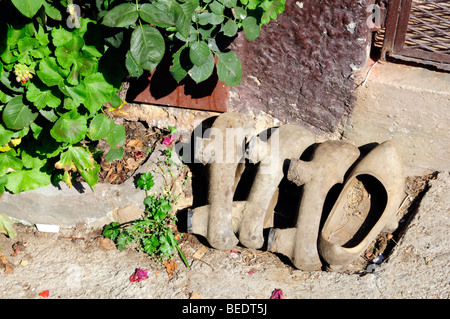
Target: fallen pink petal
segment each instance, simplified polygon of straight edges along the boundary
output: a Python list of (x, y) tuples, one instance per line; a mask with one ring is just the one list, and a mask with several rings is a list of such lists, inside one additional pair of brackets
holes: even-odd
[(170, 137), (165, 137), (163, 140), (162, 144), (169, 146), (174, 142), (174, 138), (172, 134)]
[(134, 155), (135, 159), (137, 159), (144, 158), (145, 156), (143, 152), (139, 151), (135, 152)]
[(133, 275), (130, 276), (130, 282), (135, 282), (142, 281), (146, 279), (148, 279), (148, 270), (145, 270), (138, 268)]
[(284, 299), (282, 290), (280, 289), (275, 289), (272, 293), (271, 297), (269, 298), (272, 299)]
[(254, 273), (256, 272), (254, 271), (256, 270), (252, 269), (247, 273), (250, 275)]

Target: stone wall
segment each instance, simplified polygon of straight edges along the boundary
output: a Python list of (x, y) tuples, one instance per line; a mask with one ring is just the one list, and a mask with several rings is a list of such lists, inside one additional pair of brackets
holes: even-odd
[(316, 132), (334, 132), (347, 118), (351, 113), (355, 102), (353, 72), (364, 67), (370, 45), (366, 11), (372, 0), (320, 0), (305, 0), (301, 1), (287, 0), (285, 12), (278, 16), (277, 20), (263, 26), (260, 37), (252, 42), (248, 42), (243, 34), (238, 37), (233, 45), (243, 64), (243, 78), (240, 86), (231, 88), (230, 110), (256, 113), (263, 111), (277, 118), (283, 122), (302, 125)]

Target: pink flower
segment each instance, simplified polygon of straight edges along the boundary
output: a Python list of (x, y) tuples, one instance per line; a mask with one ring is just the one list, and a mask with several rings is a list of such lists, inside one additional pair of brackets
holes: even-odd
[(169, 137), (165, 137), (163, 140), (162, 144), (169, 146), (174, 142), (174, 136), (172, 135)]
[(130, 282), (133, 282), (142, 281), (146, 279), (148, 279), (148, 270), (145, 270), (138, 268), (133, 275), (130, 276)]
[(272, 293), (271, 297), (269, 298), (272, 299), (284, 299), (282, 290), (280, 289), (275, 289)]

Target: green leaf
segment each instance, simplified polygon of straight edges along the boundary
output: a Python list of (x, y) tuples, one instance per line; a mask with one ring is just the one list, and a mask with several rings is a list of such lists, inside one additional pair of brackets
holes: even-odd
[(23, 166), (23, 165), (22, 161), (18, 158), (14, 156), (12, 152), (8, 152), (4, 153), (0, 153), (0, 176), (4, 175), (8, 173), (9, 169), (17, 170), (21, 170)]
[(204, 63), (200, 66), (195, 66), (195, 65), (190, 69), (188, 73), (193, 80), (197, 83), (203, 82), (211, 76), (214, 69), (215, 64), (214, 63), (214, 59), (212, 54), (209, 54), (209, 55), (205, 63)]
[(240, 60), (238, 56), (232, 51), (226, 52), (217, 52), (217, 55), (219, 58), (217, 65), (217, 71), (219, 79), (224, 82), (229, 86), (239, 85), (241, 81), (242, 75), (242, 65)]
[(85, 88), (86, 96), (85, 100), (83, 101), (84, 105), (91, 113), (91, 114), (97, 112), (104, 104), (110, 100), (112, 94), (115, 94), (114, 87), (106, 81), (102, 73), (95, 73), (85, 77), (83, 83)]
[(44, 59), (39, 63), (39, 69), (36, 73), (41, 81), (48, 86), (52, 86), (59, 85), (63, 83), (63, 78), (61, 73), (62, 73), (60, 68), (57, 64), (56, 59), (52, 57), (48, 57)]
[(210, 54), (210, 50), (206, 42), (202, 41), (197, 41), (192, 44), (190, 48), (189, 55), (190, 59), (195, 66), (200, 66), (204, 64), (207, 60)]
[(5, 129), (0, 123), (0, 147), (4, 146), (8, 143), (9, 143), (14, 133), (15, 132)]
[(60, 21), (62, 20), (62, 16), (60, 11), (49, 3), (45, 1), (43, 1), (43, 5), (45, 9), (45, 13), (52, 19), (55, 20)]
[(246, 38), (248, 41), (252, 41), (256, 39), (260, 34), (260, 28), (255, 17), (251, 16), (247, 16), (242, 22), (242, 24), (245, 34)]
[(92, 169), (83, 170), (79, 172), (86, 182), (87, 182), (90, 187), (92, 191), (94, 191), (94, 187), (98, 182), (99, 179), (98, 174), (100, 172), (101, 166), (95, 162), (94, 163), (94, 168)]
[(126, 55), (125, 64), (126, 67), (130, 76), (138, 78), (139, 77), (143, 74), (143, 70), (136, 62), (131, 54), (131, 53), (129, 50)]
[(124, 127), (121, 125), (117, 125), (113, 124), (106, 138), (107, 143), (114, 149), (118, 148), (119, 146), (124, 144), (126, 136), (126, 132)]
[(179, 15), (176, 24), (177, 30), (182, 36), (186, 38), (189, 36), (189, 32), (192, 26), (192, 22), (191, 19), (192, 15), (195, 11), (199, 4), (199, 0), (188, 0), (180, 5), (183, 13)]
[(75, 34), (65, 29), (61, 26), (52, 29), (51, 33), (52, 39), (52, 43), (53, 43), (55, 47), (59, 47), (72, 40), (72, 39), (75, 35)]
[(29, 170), (23, 170), (11, 172), (7, 175), (8, 178), (5, 187), (13, 193), (19, 193), (23, 191), (28, 191), (37, 188), (49, 185), (51, 181), (50, 175), (42, 172), (38, 169), (33, 169)]
[(118, 244), (117, 248), (121, 251), (123, 251), (126, 247), (127, 242), (130, 240), (128, 235), (124, 232), (121, 232), (117, 239), (117, 244)]
[(83, 147), (79, 147), (69, 146), (68, 150), (60, 154), (60, 160), (54, 165), (58, 169), (63, 169), (67, 171), (78, 171), (80, 172), (84, 170), (94, 169), (94, 160), (92, 154)]
[(121, 106), (124, 102), (120, 97), (118, 94), (112, 94), (111, 98), (110, 98), (109, 102), (113, 108), (117, 108)]
[[(235, 8), (237, 4), (237, 0), (223, 0), (223, 4), (228, 8)], [(243, 0), (239, 0), (244, 4), (245, 4)]]
[(107, 116), (103, 114), (99, 114), (93, 118), (90, 124), (89, 129), (89, 134), (91, 139), (94, 140), (99, 140), (107, 136), (110, 132), (114, 124), (114, 122), (107, 117)]
[(17, 236), (16, 235), (15, 229), (14, 229), (12, 220), (7, 216), (3, 214), (0, 214), (0, 233), (2, 233), (9, 237), (9, 238), (13, 238)]
[(45, 0), (11, 0), (11, 1), (18, 10), (24, 15), (29, 18), (31, 18), (35, 15), (42, 5), (44, 1)]
[(5, 190), (5, 186), (7, 182), (7, 176), (0, 176), (0, 197), (1, 197)]
[(115, 7), (111, 10), (107, 12), (103, 19), (102, 25), (103, 24), (110, 27), (127, 27), (135, 23), (139, 15), (138, 11), (136, 9), (136, 5), (129, 3), (124, 3)]
[(185, 13), (182, 8), (180, 4), (175, 0), (161, 0), (152, 4), (143, 4), (140, 9), (139, 13), (141, 18), (146, 22), (153, 24), (159, 27), (166, 28), (177, 25), (178, 20), (181, 18), (185, 18)]
[(116, 222), (113, 222), (105, 226), (103, 231), (102, 234), (104, 237), (109, 238), (114, 241), (116, 239), (120, 232), (120, 223)]
[(8, 129), (19, 130), (31, 124), (37, 117), (38, 113), (32, 111), (28, 106), (23, 103), (23, 96), (19, 95), (10, 100), (3, 110), (2, 118), (4, 123)]
[(65, 69), (69, 69), (78, 57), (81, 49), (84, 45), (84, 41), (81, 37), (77, 36), (73, 36), (71, 40), (56, 48), (55, 51), (55, 55), (59, 64)]
[(23, 161), (23, 166), (30, 169), (36, 168), (39, 169), (43, 167), (46, 164), (47, 160), (46, 158), (42, 159), (38, 156), (33, 156), (29, 154), (25, 151), (22, 151), (21, 155), (22, 163)]
[(61, 104), (61, 100), (59, 97), (60, 93), (58, 91), (36, 86), (33, 82), (29, 84), (26, 92), (26, 96), (27, 100), (33, 103), (38, 109), (42, 109), (48, 106), (51, 108), (57, 108)]
[(286, 0), (263, 0), (261, 7), (263, 8), (264, 12), (261, 18), (261, 24), (266, 24), (273, 20), (277, 19), (277, 15), (282, 13), (285, 9), (285, 6)]
[(83, 82), (82, 84), (76, 86), (64, 85), (62, 84), (58, 86), (59, 90), (66, 96), (67, 96), (64, 100), (64, 107), (69, 110), (76, 109), (79, 105), (85, 101), (86, 97), (86, 87)]
[(173, 252), (175, 247), (173, 247), (165, 236), (161, 236), (160, 239), (160, 245), (159, 249), (163, 255), (167, 256), (171, 256), (171, 255)]
[[(52, 109), (48, 110), (43, 109), (39, 110), (39, 113), (45, 118), (49, 121), (53, 123), (54, 122), (57, 120), (58, 120), (59, 116), (55, 113), (54, 109)], [(34, 123), (33, 121), (32, 125)]]
[(107, 162), (111, 162), (115, 160), (119, 160), (123, 158), (124, 154), (124, 149), (121, 147), (117, 148), (111, 148), (105, 156), (105, 161)]
[(165, 50), (165, 43), (163, 38), (160, 32), (155, 28), (148, 25), (140, 26), (134, 30), (131, 36), (130, 45), (130, 50), (133, 57), (137, 64), (142, 68), (146, 70), (153, 71), (163, 58)]
[(172, 57), (173, 58), (172, 63), (172, 67), (170, 70), (170, 72), (176, 81), (178, 82), (185, 78), (188, 73), (189, 69), (191, 69), (193, 65), (189, 57), (189, 51), (186, 45), (185, 45), (176, 52)]
[(209, 4), (209, 7), (213, 13), (220, 15), (223, 14), (224, 9), (224, 5), (221, 4), (217, 1), (213, 1), (213, 2)]
[(246, 18), (244, 17), (247, 17), (247, 11), (241, 7), (236, 7), (235, 10), (235, 14), (237, 18), (238, 19), (242, 20)]
[(230, 19), (224, 24), (223, 29), (224, 35), (231, 37), (235, 36), (237, 34), (238, 28), (236, 22)]
[(45, 32), (44, 28), (40, 25), (39, 24), (38, 30), (35, 34), (36, 39), (38, 39), (40, 44), (44, 46), (47, 46), (49, 43), (49, 33)]
[(39, 137), (39, 136), (43, 129), (44, 128), (38, 125), (34, 122), (32, 123), (31, 123), (30, 127), (33, 133), (33, 137), (37, 140)]
[(148, 238), (144, 238), (142, 241), (144, 252), (150, 255), (154, 254), (156, 252), (157, 248), (159, 245), (159, 241), (156, 235), (153, 235)]
[(21, 39), (20, 39), (17, 44), (17, 49), (18, 47), (19, 52), (23, 53), (25, 51), (31, 50), (38, 47), (39, 45), (39, 40), (35, 38), (26, 37)]
[[(147, 172), (140, 175), (138, 180), (137, 181), (137, 185), (140, 189), (149, 191), (154, 185), (153, 176), (151, 172)], [(151, 196), (149, 199), (153, 199)]]
[(74, 112), (63, 114), (56, 122), (50, 132), (51, 135), (56, 141), (74, 144), (80, 141), (84, 138), (87, 131), (87, 121), (85, 117), (80, 115)]
[(223, 15), (219, 15), (211, 12), (203, 12), (198, 15), (198, 23), (201, 25), (206, 25), (210, 24), (213, 25), (217, 25), (222, 23), (224, 19), (224, 17)]

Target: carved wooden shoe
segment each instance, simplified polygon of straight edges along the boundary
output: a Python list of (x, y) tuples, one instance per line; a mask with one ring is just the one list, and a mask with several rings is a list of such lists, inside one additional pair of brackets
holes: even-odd
[(363, 252), (373, 241), (380, 232), (387, 229), (391, 231), (395, 229), (397, 224), (397, 211), (405, 195), (404, 191), (405, 185), (402, 162), (392, 141), (386, 141), (376, 147), (357, 164), (345, 182), (343, 189), (325, 222), (319, 237), (319, 252), (330, 270), (338, 270), (344, 268), (360, 256)]
[(312, 160), (308, 162), (300, 160), (293, 160), (289, 169), (287, 178), (299, 186), (304, 185), (302, 197), (299, 208), (296, 226), (295, 228), (277, 229), (272, 229), (269, 235), (268, 247), (269, 251), (281, 253), (290, 258), (296, 268), (307, 271), (320, 270), (322, 265), (319, 255), (317, 246), (320, 222), (326, 198), (330, 190), (334, 185), (343, 183), (345, 174), (358, 158), (360, 153), (357, 147), (351, 144), (340, 141), (326, 141), (318, 146), (314, 152)]
[[(233, 248), (239, 241), (233, 229), (232, 223), (233, 205), (233, 198), (237, 181), (245, 154), (244, 149), (246, 139), (253, 132), (254, 126), (254, 120), (248, 115), (238, 113), (228, 112), (218, 116), (211, 128), (211, 138), (203, 140), (201, 152), (203, 162), (208, 164), (209, 172), (208, 201), (206, 218), (193, 219), (193, 229), (197, 228), (201, 229), (209, 243), (213, 248), (225, 250)], [(205, 223), (201, 225), (195, 225), (196, 222)]]
[(239, 230), (239, 241), (246, 247), (254, 249), (258, 249), (262, 247), (264, 243), (263, 231), (266, 214), (272, 202), (272, 198), (277, 191), (278, 187), (284, 176), (284, 172), (283, 167), (292, 159), (298, 159), (309, 146), (313, 144), (315, 140), (313, 134), (301, 127), (296, 125), (287, 124), (281, 126), (273, 131), (267, 141), (267, 151), (265, 155), (259, 156), (253, 159), (251, 153), (249, 157), (254, 161), (258, 163), (258, 157), (262, 157), (259, 162), (259, 166), (252, 186), (242, 214), (242, 221)]

